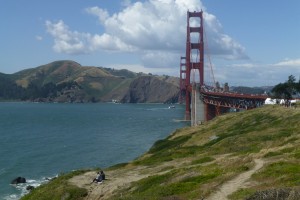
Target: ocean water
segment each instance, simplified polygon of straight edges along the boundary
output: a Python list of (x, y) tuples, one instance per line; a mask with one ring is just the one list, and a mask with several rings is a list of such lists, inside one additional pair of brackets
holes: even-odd
[[(114, 104), (110, 103), (88, 104), (56, 104), (34, 103), (0, 103), (0, 199), (9, 200), (14, 200), (19, 198), (26, 193), (26, 186), (30, 185), (37, 186), (58, 174), (78, 169), (99, 167), (104, 168), (119, 163), (131, 161), (145, 152), (152, 146), (155, 141), (164, 138), (177, 129), (189, 125), (185, 122), (178, 121), (184, 117), (184, 107), (177, 104), (175, 109), (169, 109), (168, 105), (158, 104)], [(17, 176), (25, 177), (28, 183), (15, 186), (9, 184)]]

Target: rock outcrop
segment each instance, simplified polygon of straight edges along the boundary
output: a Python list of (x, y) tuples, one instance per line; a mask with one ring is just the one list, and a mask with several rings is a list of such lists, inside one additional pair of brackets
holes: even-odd
[(147, 103), (145, 102), (152, 103), (174, 103), (178, 102), (179, 92), (179, 84), (174, 78), (166, 76), (165, 77), (149, 76), (142, 76), (137, 78), (130, 84), (130, 85), (129, 89), (127, 93), (121, 101), (121, 102), (130, 103)]
[(17, 184), (22, 183), (26, 183), (26, 179), (23, 177), (19, 177), (15, 178), (15, 179), (11, 181), (11, 184)]

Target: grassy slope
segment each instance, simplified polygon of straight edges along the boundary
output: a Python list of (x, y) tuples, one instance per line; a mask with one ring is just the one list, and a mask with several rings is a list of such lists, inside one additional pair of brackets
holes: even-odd
[(62, 175), (57, 178), (54, 179), (48, 184), (40, 186), (38, 189), (34, 189), (30, 194), (25, 196), (20, 199), (24, 200), (28, 200), (32, 199), (37, 200), (58, 200), (65, 199), (63, 200), (72, 199), (80, 200), (83, 199), (87, 194), (87, 190), (71, 185), (67, 183), (70, 178), (79, 174), (86, 172), (85, 170), (78, 170), (80, 171), (70, 172), (72, 173)]
[(176, 160), (177, 165), (171, 170), (167, 168), (167, 172), (162, 175), (153, 176), (135, 183), (128, 194), (128, 199), (146, 198), (146, 199), (167, 197), (171, 196), (184, 199), (197, 199), (200, 197), (206, 197), (215, 190), (222, 183), (245, 171), (249, 170), (253, 165), (253, 158), (263, 158), (268, 164), (259, 172), (252, 177), (253, 181), (258, 181), (258, 183), (247, 189), (240, 190), (231, 196), (234, 198), (241, 198), (257, 190), (275, 187), (294, 186), (300, 186), (300, 167), (299, 163), (300, 153), (300, 122), (300, 110), (280, 107), (267, 106), (262, 108), (241, 113), (228, 114), (217, 118), (204, 126), (195, 128), (187, 128), (178, 131), (165, 140), (159, 141), (150, 149), (149, 154), (133, 162), (137, 165), (148, 165), (153, 166), (160, 165), (165, 162), (165, 168), (167, 162), (173, 162)]
[(79, 64), (73, 61), (64, 60), (60, 61), (57, 61), (44, 65), (34, 68), (21, 71), (9, 76), (16, 80), (16, 83), (26, 88), (30, 82), (34, 81), (40, 86), (46, 84), (50, 82), (57, 84), (64, 82), (73, 81), (77, 81), (84, 90), (86, 94), (87, 99), (94, 97), (99, 100), (111, 100), (111, 96), (125, 93), (128, 89), (129, 83), (136, 74), (127, 70), (118, 70), (106, 69), (98, 67), (83, 67)]
[[(50, 82), (56, 84), (75, 81), (79, 84), (82, 91), (81, 92), (75, 91), (79, 99), (88, 101), (93, 98), (97, 101), (110, 101), (113, 99), (122, 100), (129, 90), (131, 82), (140, 76), (145, 75), (140, 73), (138, 74), (125, 69), (119, 70), (107, 68), (82, 66), (78, 63), (68, 60), (62, 60), (60, 61), (56, 61), (34, 68), (24, 70), (10, 75), (0, 74), (0, 78), (4, 77), (6, 82), (9, 78), (10, 79), (20, 86), (27, 88), (31, 82), (40, 87)], [(167, 78), (158, 76), (163, 82), (161, 89), (168, 90), (169, 87), (167, 83), (178, 85), (178, 78), (173, 77)], [(164, 95), (164, 99), (154, 99), (157, 101), (164, 102), (167, 95)], [(150, 99), (150, 102), (155, 101)], [(152, 93), (150, 96), (154, 96)], [(64, 100), (68, 102), (68, 99)]]
[[(287, 108), (276, 106), (265, 106), (261, 108), (245, 112), (228, 114), (218, 117), (202, 126), (191, 128), (185, 128), (178, 130), (167, 138), (156, 142), (149, 152), (128, 164), (124, 164), (106, 170), (107, 174), (120, 170), (131, 171), (138, 168), (142, 168), (146, 178), (137, 181), (125, 188), (115, 191), (111, 199), (198, 199), (202, 197), (207, 197), (215, 191), (223, 183), (254, 167), (253, 159), (262, 159), (266, 163), (262, 169), (252, 175), (249, 186), (238, 190), (229, 197), (232, 199), (243, 199), (257, 191), (273, 188), (292, 187), (300, 186), (300, 122), (300, 109)], [(36, 189), (32, 194), (40, 190)]]

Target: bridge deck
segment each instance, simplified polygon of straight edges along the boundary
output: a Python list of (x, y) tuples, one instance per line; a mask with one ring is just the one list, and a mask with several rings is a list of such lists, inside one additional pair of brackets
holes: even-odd
[(210, 91), (203, 89), (201, 89), (200, 94), (201, 92), (201, 97), (203, 102), (207, 104), (213, 105), (219, 107), (231, 108), (238, 109), (246, 109), (246, 110), (258, 107), (264, 104), (264, 102), (268, 96), (266, 95), (250, 94), (246, 94), (227, 92), (218, 92)]

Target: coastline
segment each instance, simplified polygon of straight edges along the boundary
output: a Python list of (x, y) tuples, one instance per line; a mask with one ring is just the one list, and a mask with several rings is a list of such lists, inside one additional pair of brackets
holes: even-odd
[[(244, 112), (224, 114), (198, 127), (189, 127), (178, 129), (164, 139), (156, 141), (152, 147), (144, 154), (130, 162), (104, 169), (107, 179), (100, 184), (90, 183), (96, 175), (96, 171), (85, 172), (68, 178), (64, 186), (74, 186), (82, 191), (81, 196), (72, 199), (92, 200), (97, 199), (143, 199), (147, 200), (156, 199), (212, 199), (216, 197), (220, 199), (247, 199), (266, 195), (272, 199), (273, 195), (291, 196), (293, 200), (300, 199), (299, 177), (300, 178), (299, 152), (300, 136), (299, 132), (300, 108), (289, 108), (271, 105)], [(66, 191), (60, 194), (65, 195), (70, 192)]]

